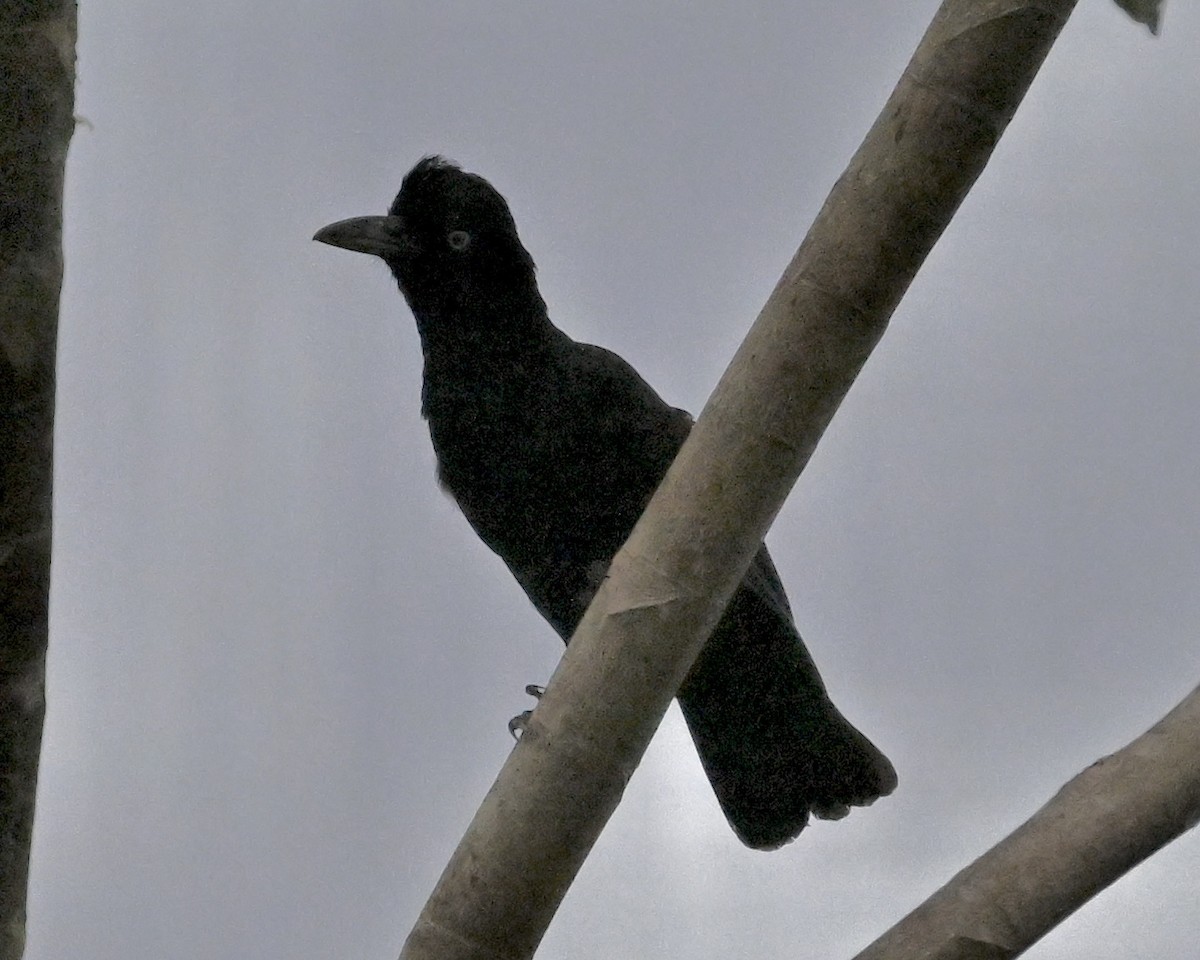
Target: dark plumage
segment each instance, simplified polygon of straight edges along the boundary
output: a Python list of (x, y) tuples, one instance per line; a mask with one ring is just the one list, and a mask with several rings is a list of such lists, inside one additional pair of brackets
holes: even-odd
[[(666, 404), (625, 361), (601, 347), (576, 342), (552, 325), (536, 285), (534, 261), (521, 243), (506, 202), (488, 182), (438, 157), (428, 157), (408, 174), (387, 216), (355, 218), (324, 227), (314, 239), (385, 259), (415, 317), (424, 353), (423, 414), (429, 424), (441, 479), (483, 541), (504, 560), (533, 603), (564, 640), (568, 639), (606, 571), (690, 429), (689, 414)], [(833, 818), (892, 791), (897, 779), (889, 761), (835, 709), (797, 632), (785, 594), (764, 546), (678, 694), (707, 775), (734, 830), (747, 845), (770, 850), (802, 831), (810, 812)]]

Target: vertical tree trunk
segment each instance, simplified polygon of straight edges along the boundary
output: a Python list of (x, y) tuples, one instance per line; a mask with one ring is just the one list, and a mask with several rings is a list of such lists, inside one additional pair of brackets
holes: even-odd
[(0, 960), (19, 960), (24, 950), (26, 892), (44, 704), (44, 672), (47, 643), (51, 542), (52, 449), (57, 318), (62, 272), (61, 231), (65, 156), (74, 125), (73, 104), (76, 16), (75, 0), (9, 0), (0, 4), (0, 873)]

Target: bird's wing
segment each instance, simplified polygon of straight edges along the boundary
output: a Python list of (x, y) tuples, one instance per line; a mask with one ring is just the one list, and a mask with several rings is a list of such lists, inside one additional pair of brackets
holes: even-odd
[(788, 599), (765, 544), (760, 547), (752, 562), (742, 583), (743, 589), (747, 589), (766, 605), (772, 609), (780, 618), (795, 623)]
[(605, 415), (597, 419), (605, 430), (623, 433), (659, 440), (651, 449), (632, 450), (640, 456), (651, 455), (645, 460), (649, 481), (655, 484), (659, 481), (690, 430), (693, 420), (688, 411), (668, 405), (630, 364), (617, 354), (600, 346), (572, 341), (569, 346), (570, 366), (579, 383), (585, 384), (592, 394), (591, 403)]
[[(605, 427), (631, 458), (646, 469), (646, 497), (658, 484), (686, 438), (694, 421), (688, 411), (668, 405), (647, 382), (620, 356), (604, 348), (589, 344), (574, 344), (576, 360), (583, 374), (605, 394), (602, 402), (608, 405), (610, 416), (604, 421)], [(794, 622), (788, 599), (765, 544), (759, 550), (749, 567), (742, 586), (785, 621)]]

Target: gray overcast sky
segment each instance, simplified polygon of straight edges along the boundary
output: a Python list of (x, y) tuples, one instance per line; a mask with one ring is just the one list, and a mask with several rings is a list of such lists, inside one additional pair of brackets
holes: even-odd
[[(521, 687), (550, 675), (560, 644), (437, 486), (419, 403), (420, 355), (414, 324), (383, 265), (309, 241), (326, 221), (385, 209), (410, 164), (437, 151), (490, 178), (509, 199), (558, 325), (626, 355), (669, 401), (697, 411), (906, 62), (937, 3), (352, 3), (127, 3), (82, 5), (77, 133), (70, 153), (60, 375), (50, 697), (33, 864), (28, 960), (392, 957), (511, 744), (504, 723), (528, 704)], [(743, 850), (724, 823), (676, 712), (671, 714), (543, 944), (543, 957), (846, 957), (1034, 811), (1076, 771), (1140, 733), (1200, 681), (1200, 442), (1198, 7), (1175, 2), (1157, 42), (1105, 0), (1083, 0), (986, 172), (911, 290), (769, 536), (802, 629), (840, 706), (895, 760), (902, 784), (894, 796), (770, 855)], [(1137, 870), (1029, 952), (1039, 960), (1195, 956), (1200, 840), (1192, 834)]]

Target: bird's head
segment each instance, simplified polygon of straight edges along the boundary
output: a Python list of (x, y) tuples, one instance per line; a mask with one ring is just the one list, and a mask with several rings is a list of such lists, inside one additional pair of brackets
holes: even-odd
[(514, 221), (504, 198), (483, 177), (467, 172), (442, 157), (425, 157), (408, 173), (386, 216), (355, 217), (328, 225), (315, 233), (314, 240), (382, 258), (392, 271), (419, 324), (477, 323), (486, 318), (512, 317), (533, 309), (544, 314), (545, 307), (537, 292), (534, 262), (519, 240)]

